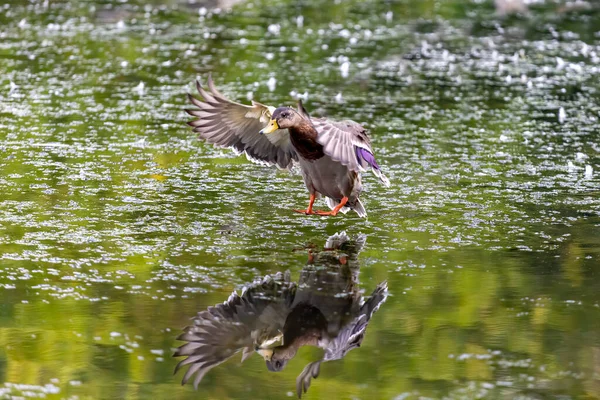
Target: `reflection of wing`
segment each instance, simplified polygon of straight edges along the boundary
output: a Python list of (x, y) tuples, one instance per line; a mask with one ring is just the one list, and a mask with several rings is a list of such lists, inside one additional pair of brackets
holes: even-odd
[(320, 371), (320, 367), (322, 360), (310, 363), (303, 369), (303, 370), (296, 380), (296, 385), (298, 399), (302, 397), (302, 393), (306, 393), (311, 383), (311, 379), (318, 377)]
[(371, 168), (373, 172), (387, 188), (390, 184), (388, 179), (381, 173), (380, 168), (375, 159), (370, 141), (364, 128), (359, 124), (350, 120), (336, 122), (325, 119), (310, 119), (319, 135), (317, 140), (323, 147), (323, 151), (334, 160), (339, 162), (350, 170), (357, 172)]
[(251, 354), (256, 344), (274, 336), (282, 329), (295, 293), (296, 285), (290, 282), (289, 274), (278, 273), (273, 277), (268, 276), (263, 279), (244, 289), (241, 296), (234, 292), (226, 302), (198, 313), (194, 320), (194, 325), (185, 328), (183, 333), (177, 339), (188, 342), (177, 349), (174, 356), (188, 356), (177, 365), (175, 372), (181, 367), (191, 364), (181, 381), (183, 385), (195, 374), (194, 384), (196, 388), (206, 373), (215, 366), (225, 361), (239, 351), (243, 350), (242, 361)]
[(229, 100), (216, 89), (210, 75), (208, 81), (208, 91), (197, 82), (197, 89), (204, 101), (196, 99), (189, 94), (189, 99), (198, 109), (186, 109), (187, 113), (198, 118), (187, 123), (206, 141), (221, 147), (231, 147), (240, 153), (244, 152), (251, 161), (271, 165), (276, 165), (280, 168), (289, 168), (297, 157), (295, 150), (291, 144), (287, 130), (280, 130), (264, 136), (258, 132), (268, 124), (273, 108), (254, 102), (252, 106), (248, 106)]
[(351, 322), (343, 328), (335, 338), (326, 345), (323, 359), (309, 364), (304, 369), (298, 377), (296, 381), (297, 394), (300, 399), (302, 392), (306, 393), (310, 385), (312, 378), (317, 378), (320, 370), (320, 364), (324, 362), (341, 359), (351, 350), (360, 346), (364, 338), (367, 326), (372, 316), (386, 300), (387, 296), (387, 282), (382, 282), (376, 288), (371, 296), (361, 307), (358, 316)]

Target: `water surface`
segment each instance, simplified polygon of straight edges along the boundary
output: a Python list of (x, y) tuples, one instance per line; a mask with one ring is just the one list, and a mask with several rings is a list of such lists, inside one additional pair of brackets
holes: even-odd
[[(322, 249), (330, 235), (343, 231), (353, 238), (363, 235), (367, 241), (357, 257), (360, 290), (367, 297), (381, 281), (388, 281), (389, 297), (370, 322), (362, 344), (341, 360), (324, 363), (305, 398), (600, 398), (600, 191), (599, 82), (600, 56), (600, 12), (595, 5), (567, 11), (549, 1), (535, 3), (527, 16), (497, 16), (490, 1), (239, 2), (229, 10), (227, 4), (171, 1), (12, 1), (0, 7), (0, 296), (0, 392), (3, 397), (88, 398), (282, 398), (295, 395), (295, 380), (306, 364), (321, 358), (320, 350), (304, 346), (282, 372), (271, 373), (257, 354), (240, 364), (240, 354), (207, 373), (197, 392), (190, 385), (180, 386), (181, 373), (173, 377), (175, 340), (197, 312), (221, 302), (250, 282), (287, 270), (295, 283), (308, 263), (307, 248)], [(334, 218), (308, 217), (291, 212), (309, 201), (299, 174), (259, 167), (225, 150), (200, 143), (185, 124), (186, 92), (210, 71), (223, 92), (237, 101), (289, 105), (301, 96), (312, 115), (355, 119), (370, 130), (378, 160), (393, 184), (386, 190), (371, 175), (364, 176), (367, 220), (352, 214)]]

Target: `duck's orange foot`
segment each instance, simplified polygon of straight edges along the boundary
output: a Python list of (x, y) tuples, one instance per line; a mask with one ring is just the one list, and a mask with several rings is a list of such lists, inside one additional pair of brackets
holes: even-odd
[(311, 209), (301, 210), (294, 209), (293, 211), (299, 213), (307, 215), (312, 215), (317, 214), (317, 212)]
[(336, 216), (338, 213), (345, 205), (348, 201), (348, 197), (343, 197), (339, 204), (334, 208), (330, 211), (315, 211), (316, 214), (322, 216)]
[(315, 211), (314, 214), (322, 216), (335, 216), (339, 213), (335, 210), (336, 209), (329, 211)]

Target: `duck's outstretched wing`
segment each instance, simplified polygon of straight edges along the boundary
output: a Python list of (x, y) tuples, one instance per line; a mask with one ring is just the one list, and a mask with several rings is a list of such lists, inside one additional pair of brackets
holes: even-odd
[(343, 358), (350, 350), (360, 346), (365, 334), (367, 326), (372, 316), (386, 300), (387, 296), (387, 282), (385, 281), (378, 285), (369, 298), (361, 307), (358, 316), (341, 330), (336, 338), (330, 342), (325, 350), (324, 361), (329, 361)]
[(357, 317), (348, 324), (339, 332), (338, 336), (326, 345), (324, 355), (321, 360), (308, 364), (303, 370), (296, 380), (296, 386), (298, 398), (301, 398), (302, 393), (306, 393), (311, 384), (311, 380), (318, 377), (320, 370), (321, 363), (329, 361), (342, 359), (351, 350), (360, 346), (364, 338), (367, 326), (372, 316), (386, 300), (387, 296), (387, 282), (384, 281), (378, 285), (370, 297), (361, 307)]
[(293, 160), (297, 160), (297, 155), (290, 141), (288, 130), (278, 130), (268, 135), (264, 135), (259, 133), (268, 123), (274, 108), (253, 101), (251, 107), (229, 100), (215, 88), (212, 78), (208, 76), (208, 88), (203, 87), (200, 82), (196, 82), (197, 90), (203, 99), (197, 99), (188, 93), (189, 101), (198, 108), (184, 110), (197, 119), (187, 122), (199, 136), (210, 143), (220, 147), (230, 147), (239, 153), (245, 153), (249, 160), (259, 163), (269, 165), (276, 165), (280, 168), (285, 169), (291, 167)]
[(320, 372), (320, 365), (324, 361), (320, 360), (318, 361), (309, 363), (303, 370), (297, 378), (296, 383), (297, 397), (298, 395), (299, 400), (304, 392), (305, 394), (310, 387), (312, 378), (317, 378)]
[(275, 336), (282, 330), (295, 293), (296, 285), (290, 282), (289, 273), (283, 274), (279, 273), (272, 277), (268, 276), (245, 288), (240, 296), (234, 291), (227, 301), (198, 313), (192, 325), (185, 328), (183, 333), (176, 339), (187, 342), (176, 350), (173, 356), (183, 356), (188, 357), (177, 364), (175, 372), (185, 365), (190, 365), (182, 380), (182, 384), (186, 383), (195, 375), (193, 382), (195, 389), (209, 370), (225, 361), (242, 350), (242, 361), (252, 354), (256, 345), (265, 339)]
[(350, 170), (357, 172), (371, 168), (372, 171), (387, 188), (390, 185), (389, 180), (383, 175), (378, 164), (375, 159), (369, 138), (364, 128), (359, 124), (350, 120), (336, 122), (321, 118), (310, 119), (318, 133), (318, 141), (323, 147), (323, 151), (334, 160), (339, 162), (344, 165)]

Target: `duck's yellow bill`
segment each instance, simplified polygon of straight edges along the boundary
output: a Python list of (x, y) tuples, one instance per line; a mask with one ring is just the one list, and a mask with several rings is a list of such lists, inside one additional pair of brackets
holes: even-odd
[(273, 132), (279, 129), (279, 127), (276, 121), (277, 120), (271, 119), (266, 127), (261, 130), (260, 133), (261, 134), (268, 134)]
[(258, 354), (262, 356), (265, 361), (271, 361), (274, 352), (273, 349), (257, 349), (256, 351)]

